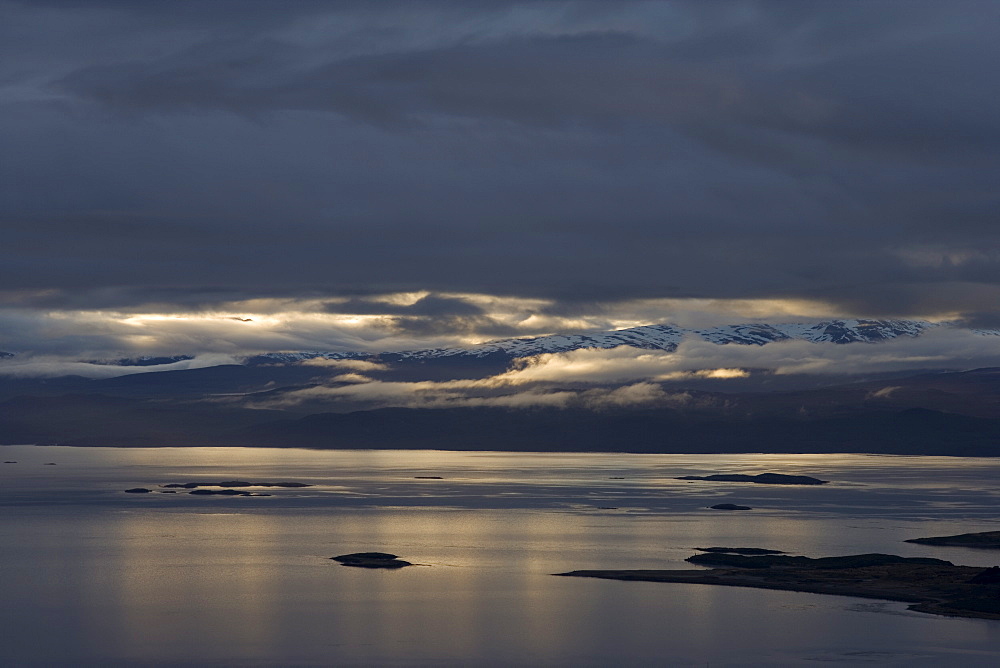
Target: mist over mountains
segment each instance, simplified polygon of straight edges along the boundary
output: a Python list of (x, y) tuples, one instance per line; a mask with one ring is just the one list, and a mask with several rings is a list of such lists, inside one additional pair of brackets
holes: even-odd
[[(746, 324), (697, 329), (652, 325), (605, 332), (500, 340), (468, 347), (387, 353), (289, 352), (250, 355), (234, 363), (201, 363), (189, 355), (91, 360), (83, 364), (120, 372), (114, 376), (0, 374), (0, 442), (132, 446), (233, 445), (327, 448), (409, 448), (546, 451), (697, 452), (859, 452), (993, 456), (1000, 451), (1000, 363), (967, 370), (1000, 348), (1000, 331), (963, 329), (924, 321), (840, 320), (803, 324)], [(10, 355), (0, 363), (0, 371), (31, 363)]]
[[(683, 328), (667, 324), (649, 325), (598, 333), (558, 335), (497, 340), (469, 347), (407, 351), (395, 353), (401, 359), (482, 358), (498, 354), (514, 358), (592, 348), (607, 349), (623, 346), (642, 349), (674, 351), (684, 338), (695, 338), (717, 344), (763, 345), (767, 343), (796, 340), (833, 343), (878, 342), (904, 336), (913, 337), (940, 325), (925, 321), (903, 320), (852, 320), (825, 321), (816, 323), (756, 324), (739, 324), (700, 329)], [(317, 357), (333, 359), (348, 359), (364, 357), (361, 353), (271, 353), (252, 358), (253, 362), (293, 361)], [(1000, 335), (1000, 330), (974, 330), (985, 334)]]

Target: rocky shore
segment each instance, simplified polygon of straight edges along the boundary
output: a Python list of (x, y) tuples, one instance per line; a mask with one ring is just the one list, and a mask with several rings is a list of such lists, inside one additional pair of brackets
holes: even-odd
[(688, 561), (722, 566), (708, 570), (583, 570), (556, 574), (562, 576), (673, 583), (704, 584), (806, 592), (909, 602), (911, 610), (942, 615), (994, 619), (1000, 619), (1000, 577), (992, 577), (993, 569), (956, 565), (942, 560), (877, 554), (822, 558), (730, 555), (707, 552)]

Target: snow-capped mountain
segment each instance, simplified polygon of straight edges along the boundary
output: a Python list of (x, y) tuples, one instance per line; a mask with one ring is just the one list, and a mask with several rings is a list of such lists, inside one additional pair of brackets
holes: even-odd
[[(715, 344), (762, 345), (774, 342), (794, 340), (833, 344), (876, 343), (901, 337), (917, 337), (929, 329), (954, 325), (915, 320), (878, 320), (845, 319), (808, 323), (767, 324), (763, 323), (726, 325), (702, 329), (684, 328), (668, 324), (647, 325), (618, 330), (495, 340), (470, 346), (416, 350), (372, 352), (331, 352), (325, 351), (275, 352), (249, 356), (243, 360), (247, 365), (290, 364), (318, 358), (333, 360), (368, 360), (378, 357), (385, 361), (424, 360), (472, 360), (488, 358), (520, 358), (549, 353), (559, 353), (582, 349), (609, 349), (622, 346), (651, 350), (673, 351), (684, 338), (707, 341)], [(84, 360), (90, 364), (122, 366), (159, 366), (192, 359), (193, 355), (175, 355)], [(1000, 329), (967, 329), (971, 333), (982, 336), (1000, 337)], [(0, 352), (0, 359), (10, 359), (16, 356), (12, 353)]]
[[(917, 337), (929, 329), (948, 325), (916, 320), (866, 320), (850, 319), (825, 321), (816, 323), (750, 324), (727, 325), (703, 329), (687, 329), (665, 324), (644, 326), (596, 333), (553, 335), (528, 338), (503, 339), (466, 347), (444, 348), (385, 353), (399, 359), (412, 360), (454, 358), (480, 358), (496, 355), (517, 358), (589, 348), (604, 349), (626, 346), (642, 349), (673, 351), (685, 337), (698, 338), (716, 344), (761, 345), (778, 341), (799, 340), (821, 343), (847, 344), (852, 343), (875, 343), (901, 337)], [(272, 353), (249, 358), (250, 363), (288, 363), (320, 357), (328, 359), (363, 359), (373, 357), (371, 353), (344, 353), (298, 352), (294, 353)], [(1000, 335), (998, 330), (972, 330), (979, 335)]]
[(651, 325), (594, 334), (560, 335), (494, 341), (467, 348), (450, 348), (400, 353), (405, 357), (427, 358), (460, 355), (482, 356), (495, 353), (503, 353), (515, 357), (523, 357), (546, 353), (563, 352), (584, 348), (613, 348), (623, 345), (643, 349), (673, 351), (685, 337), (694, 337), (718, 344), (761, 345), (782, 340), (804, 340), (814, 342), (850, 343), (859, 342), (873, 343), (903, 336), (915, 337), (936, 324), (924, 321), (872, 320), (837, 320), (810, 324), (756, 324), (728, 325), (705, 329), (686, 329), (668, 325)]

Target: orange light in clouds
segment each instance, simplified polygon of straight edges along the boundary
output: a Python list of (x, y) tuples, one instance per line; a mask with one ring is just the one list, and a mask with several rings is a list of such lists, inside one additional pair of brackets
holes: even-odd
[(721, 368), (719, 369), (706, 370), (695, 373), (697, 373), (707, 378), (717, 378), (721, 379), (734, 378), (744, 378), (750, 375), (748, 371), (736, 368)]

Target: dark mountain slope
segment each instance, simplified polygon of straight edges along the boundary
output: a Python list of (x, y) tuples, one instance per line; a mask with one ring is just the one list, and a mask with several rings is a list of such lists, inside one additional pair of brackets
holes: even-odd
[(520, 410), (477, 408), (424, 410), (390, 408), (342, 414), (320, 414), (262, 424), (235, 436), (237, 441), (262, 445), (283, 445), (319, 448), (420, 448), (458, 450), (559, 451), (594, 451), (664, 453), (788, 452), (857, 452), (981, 456), (1000, 456), (1000, 421), (921, 410), (848, 415), (816, 420), (774, 417), (747, 419), (697, 417), (666, 410), (625, 411), (610, 413), (568, 409)]

